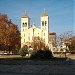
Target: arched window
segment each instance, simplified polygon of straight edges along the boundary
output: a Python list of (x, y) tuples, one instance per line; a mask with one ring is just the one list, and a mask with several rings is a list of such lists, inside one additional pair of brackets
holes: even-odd
[(25, 26), (26, 28), (27, 24), (25, 21)]
[(23, 28), (24, 27), (24, 23), (22, 23)]
[(28, 41), (30, 41), (30, 36), (28, 36)]
[(24, 32), (24, 29), (23, 30)]
[(25, 43), (25, 38), (24, 41)]
[(44, 21), (42, 21), (42, 26), (44, 26)]
[(45, 25), (46, 27), (47, 23), (45, 20)]
[(25, 38), (25, 33), (24, 36)]

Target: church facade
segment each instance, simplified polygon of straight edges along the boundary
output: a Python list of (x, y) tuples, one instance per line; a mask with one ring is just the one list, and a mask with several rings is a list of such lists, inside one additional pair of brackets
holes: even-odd
[(34, 37), (39, 37), (43, 39), (46, 45), (48, 45), (49, 41), (49, 17), (46, 12), (46, 11), (45, 9), (41, 17), (40, 18), (40, 23), (41, 27), (39, 28), (35, 26), (37, 25), (33, 24), (34, 25), (30, 26), (30, 18), (27, 13), (26, 11), (23, 17), (21, 17), (21, 46), (22, 48), (25, 44), (26, 45), (27, 42), (32, 42)]

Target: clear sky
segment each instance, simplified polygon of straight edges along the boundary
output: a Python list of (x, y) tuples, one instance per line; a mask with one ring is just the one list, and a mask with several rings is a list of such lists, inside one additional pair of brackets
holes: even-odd
[(50, 21), (49, 30), (51, 32), (56, 32), (57, 34), (58, 35), (63, 33), (67, 31), (75, 31), (75, 27), (74, 24), (75, 26), (74, 19), (75, 15), (74, 14), (75, 11), (74, 8), (75, 10), (74, 6), (75, 8), (74, 2), (75, 4), (75, 0), (0, 0), (0, 13), (5, 14), (7, 14), (9, 18), (10, 19), (11, 19), (13, 23), (17, 24), (19, 26), (19, 30), (21, 26), (21, 18), (24, 14), (24, 13), (26, 9), (30, 18), (31, 26), (33, 23), (33, 21), (38, 28), (40, 25), (40, 17), (41, 17), (44, 10), (44, 8), (45, 8), (48, 15), (50, 19), (48, 20)]

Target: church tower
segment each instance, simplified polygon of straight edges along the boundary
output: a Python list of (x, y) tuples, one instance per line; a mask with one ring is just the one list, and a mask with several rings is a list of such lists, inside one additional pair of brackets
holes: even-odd
[(25, 33), (30, 27), (30, 18), (29, 18), (27, 13), (26, 10), (23, 17), (21, 17), (21, 48), (25, 42)]
[(45, 8), (44, 11), (41, 17), (41, 28), (42, 34), (41, 32), (42, 36), (42, 37), (44, 41), (46, 44), (47, 46), (49, 42), (49, 16), (47, 14)]

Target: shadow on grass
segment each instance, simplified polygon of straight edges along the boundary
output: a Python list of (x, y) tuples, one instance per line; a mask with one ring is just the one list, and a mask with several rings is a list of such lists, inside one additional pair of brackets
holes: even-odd
[(55, 58), (55, 57), (51, 59), (35, 59), (27, 58), (23, 58), (19, 57), (21, 58), (1, 58), (0, 60), (0, 64), (7, 65), (50, 65), (48, 64), (53, 65), (67, 64), (66, 59), (67, 58)]

